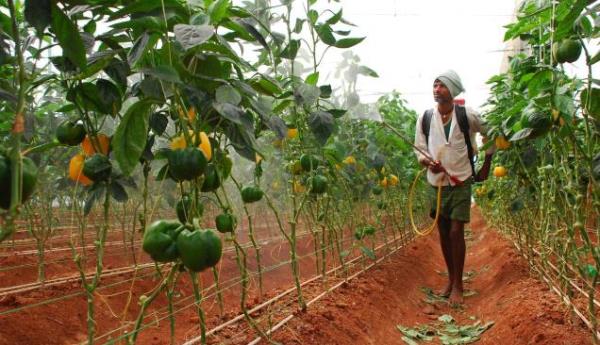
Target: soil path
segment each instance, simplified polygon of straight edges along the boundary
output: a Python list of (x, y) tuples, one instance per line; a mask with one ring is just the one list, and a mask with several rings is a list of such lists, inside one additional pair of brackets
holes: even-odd
[(428, 296), (423, 290), (424, 286), (438, 291), (445, 283), (445, 267), (439, 246), (437, 234), (417, 239), (408, 247), (399, 251), (364, 274), (315, 303), (309, 310), (288, 322), (285, 327), (275, 333), (274, 339), (284, 344), (405, 344), (396, 326), (412, 327), (436, 323), (439, 316), (449, 313), (459, 325), (473, 324), (477, 319), (484, 323), (493, 321), (494, 325), (482, 335), (478, 344), (563, 344), (568, 345), (591, 344), (591, 333), (559, 301), (546, 285), (531, 276), (526, 262), (519, 255), (510, 243), (493, 229), (488, 228), (478, 210), (474, 208), (467, 238), (467, 255), (465, 269), (465, 288), (473, 294), (465, 298), (465, 303), (461, 309), (451, 308), (445, 301), (436, 300), (427, 302)]

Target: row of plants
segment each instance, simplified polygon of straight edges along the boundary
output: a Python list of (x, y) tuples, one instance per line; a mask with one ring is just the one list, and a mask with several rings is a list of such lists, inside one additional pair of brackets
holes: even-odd
[[(593, 68), (600, 59), (600, 52), (593, 53), (599, 33), (597, 6), (588, 1), (569, 0), (560, 2), (544, 1), (524, 1), (519, 9), (517, 21), (507, 26), (505, 40), (520, 40), (525, 49), (510, 56), (508, 70), (489, 79), (492, 93), (487, 103), (487, 120), (490, 125), (490, 132), (500, 150), (496, 158), (498, 178), (492, 179), (476, 189), (477, 200), (487, 218), (513, 238), (527, 255), (533, 265), (542, 269), (567, 296), (579, 295), (574, 286), (582, 286), (587, 296), (587, 316), (595, 337), (597, 327), (595, 299), (600, 265), (600, 254), (598, 250), (600, 197), (600, 84), (593, 74)], [(578, 70), (587, 71), (582, 75), (574, 74)], [(583, 68), (572, 68), (572, 63)]]
[[(331, 257), (344, 266), (351, 251), (358, 247), (365, 257), (375, 259), (373, 235), (380, 234), (384, 240), (407, 241), (406, 192), (416, 169), (410, 147), (376, 124), (348, 117), (347, 98), (355, 95), (355, 79), (343, 95), (337, 96), (320, 75), (320, 64), (328, 49), (348, 49), (365, 39), (351, 36), (352, 23), (345, 20), (340, 5), (318, 0), (273, 2), (261, 0), (239, 6), (227, 0), (181, 1), (176, 0), (124, 1), (109, 0), (71, 1), (31, 0), (25, 1), (1, 0), (0, 72), (1, 122), (0, 175), (0, 242), (14, 235), (19, 219), (44, 215), (43, 228), (30, 223), (31, 234), (37, 239), (40, 264), (39, 279), (43, 281), (44, 245), (52, 235), (53, 213), (68, 206), (84, 244), (89, 214), (100, 213), (102, 222), (94, 231), (93, 251), (77, 250), (75, 238), (70, 241), (72, 256), (80, 275), (87, 302), (87, 343), (92, 344), (99, 335), (95, 309), (104, 271), (105, 245), (113, 223), (115, 203), (130, 203), (133, 209), (130, 243), (132, 247), (139, 228), (143, 250), (155, 261), (160, 283), (139, 301), (139, 313), (132, 327), (118, 337), (135, 344), (149, 306), (164, 293), (173, 312), (173, 293), (183, 271), (188, 274), (194, 292), (202, 343), (206, 343), (206, 320), (199, 272), (211, 270), (216, 284), (218, 302), (222, 303), (218, 265), (225, 241), (234, 245), (241, 286), (240, 307), (248, 324), (262, 337), (269, 338), (248, 312), (247, 301), (250, 284), (249, 256), (256, 260), (259, 297), (264, 296), (262, 254), (256, 229), (257, 203), (275, 219), (281, 236), (289, 245), (291, 271), (300, 310), (307, 309), (302, 291), (297, 253), (297, 235), (301, 222), (307, 224), (313, 238), (316, 269), (326, 283)], [(394, 93), (380, 100), (379, 108), (384, 120), (406, 133), (413, 133), (416, 114), (408, 109), (398, 94)], [(177, 219), (155, 219), (170, 196)], [(250, 249), (240, 243), (238, 223), (244, 218)], [(373, 204), (374, 218), (354, 218), (356, 211)], [(221, 210), (214, 220), (207, 220), (204, 211), (208, 204)], [(343, 247), (348, 230), (354, 235), (354, 247)], [(359, 65), (362, 76), (377, 77), (375, 71)], [(95, 271), (89, 276), (85, 262), (95, 262)], [(175, 317), (170, 315), (172, 343), (174, 339)]]

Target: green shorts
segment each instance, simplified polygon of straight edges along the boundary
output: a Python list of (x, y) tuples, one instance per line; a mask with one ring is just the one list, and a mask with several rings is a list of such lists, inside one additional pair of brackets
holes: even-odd
[[(460, 186), (442, 186), (440, 212), (440, 216), (453, 220), (457, 220), (467, 223), (470, 221), (471, 193), (471, 188), (472, 184), (471, 180), (467, 180)], [(430, 214), (431, 218), (435, 218), (437, 198), (437, 187), (432, 186), (429, 189), (429, 198), (431, 205)]]

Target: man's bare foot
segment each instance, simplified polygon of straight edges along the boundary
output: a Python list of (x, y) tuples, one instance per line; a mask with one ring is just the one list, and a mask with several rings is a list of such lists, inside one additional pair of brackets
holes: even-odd
[(445, 289), (440, 291), (439, 296), (446, 298), (447, 298), (451, 295), (452, 289), (452, 284), (453, 283), (449, 282)]
[(463, 303), (463, 290), (461, 289), (453, 289), (450, 294), (449, 299), (450, 306), (451, 305), (459, 305)]

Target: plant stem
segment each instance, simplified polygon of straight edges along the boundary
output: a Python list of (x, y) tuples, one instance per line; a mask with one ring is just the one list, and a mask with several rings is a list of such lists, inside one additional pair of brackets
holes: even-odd
[(164, 288), (170, 285), (178, 269), (178, 265), (173, 265), (170, 269), (167, 278), (163, 280), (159, 286), (148, 296), (145, 299), (141, 300), (141, 305), (140, 310), (133, 329), (129, 335), (127, 341), (129, 345), (135, 344), (138, 335), (142, 325), (142, 323), (146, 309)]
[(190, 271), (190, 275), (193, 286), (195, 300), (198, 313), (201, 332), (201, 344), (206, 345), (206, 326), (204, 313), (202, 307), (202, 295), (199, 286), (198, 282), (197, 273)]

